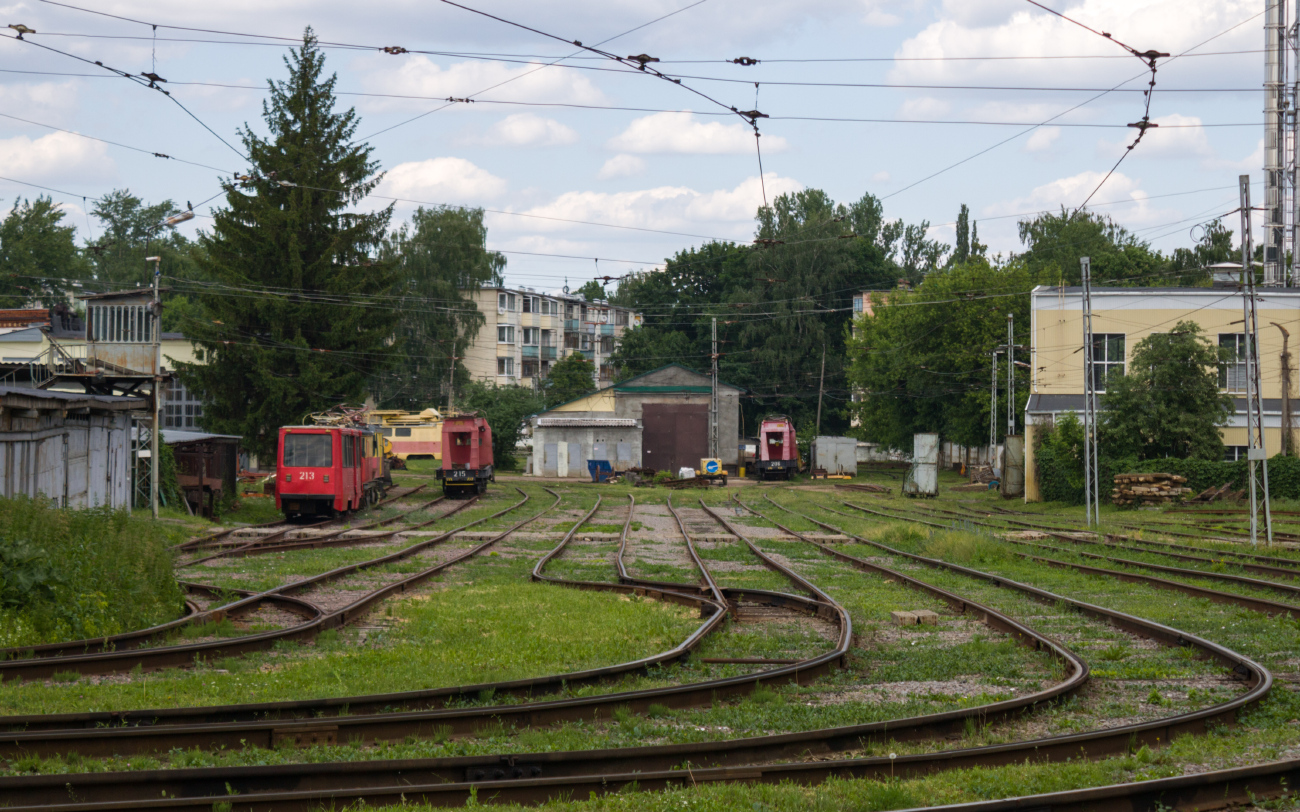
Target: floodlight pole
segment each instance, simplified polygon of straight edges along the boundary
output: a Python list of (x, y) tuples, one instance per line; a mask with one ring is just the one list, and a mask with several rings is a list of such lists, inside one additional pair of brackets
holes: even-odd
[(710, 430), (710, 447), (709, 454), (710, 458), (717, 458), (719, 454), (719, 430), (718, 359), (717, 336), (717, 318), (713, 316), (712, 321), (711, 370)]
[[(1262, 508), (1266, 541), (1271, 546), (1273, 538), (1268, 484), (1267, 455), (1263, 430), (1261, 382), (1258, 354), (1258, 327), (1254, 272), (1252, 265), (1250, 183), (1250, 175), (1241, 175), (1239, 179), (1241, 208), (1242, 237), (1243, 327), (1245, 343), (1247, 390), (1247, 451), (1250, 498), (1250, 528), (1252, 545), (1258, 543), (1259, 517)], [(1262, 501), (1259, 495), (1262, 487)]]

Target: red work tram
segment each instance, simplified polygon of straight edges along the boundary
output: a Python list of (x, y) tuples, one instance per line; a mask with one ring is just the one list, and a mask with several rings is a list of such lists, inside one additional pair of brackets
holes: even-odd
[(794, 426), (789, 417), (782, 415), (770, 415), (762, 421), (759, 436), (759, 459), (756, 463), (759, 479), (789, 479), (791, 475), (799, 470), (799, 454)]
[(388, 480), (379, 433), (363, 428), (321, 425), (284, 427), (280, 429), (277, 457), (276, 506), (289, 518), (301, 516), (330, 517), (367, 507), (382, 500)]
[(492, 434), (490, 426), (485, 419), (472, 414), (444, 418), (442, 430), (442, 466), (437, 472), (438, 479), (442, 480), (444, 493), (450, 496), (458, 495), (483, 494), (489, 481), (495, 481), (493, 462)]

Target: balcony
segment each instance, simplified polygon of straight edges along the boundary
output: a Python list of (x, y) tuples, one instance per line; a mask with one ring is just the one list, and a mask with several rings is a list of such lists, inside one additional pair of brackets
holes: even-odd
[(522, 357), (525, 359), (534, 359), (539, 358), (539, 347), (535, 345), (524, 345), (522, 348)]
[(575, 319), (566, 319), (564, 322), (564, 330), (570, 332), (577, 332), (579, 329), (579, 320)]
[(605, 324), (601, 324), (599, 334), (603, 336), (613, 336), (615, 333), (615, 329), (614, 325)]
[(541, 352), (540, 357), (546, 360), (555, 360), (557, 357), (557, 348), (553, 346), (544, 346), (540, 348)]

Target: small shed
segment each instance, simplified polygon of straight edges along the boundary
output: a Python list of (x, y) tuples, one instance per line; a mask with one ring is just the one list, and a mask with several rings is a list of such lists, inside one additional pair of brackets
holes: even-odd
[(858, 442), (855, 438), (832, 436), (817, 436), (811, 444), (810, 455), (811, 467), (815, 470), (824, 470), (831, 475), (857, 475), (857, 448)]
[(176, 464), (178, 483), (192, 512), (209, 517), (213, 515), (215, 505), (228, 495), (237, 493), (237, 481), (239, 466), (239, 444), (243, 438), (236, 436), (167, 429), (162, 429), (161, 440), (172, 449)]
[(143, 418), (146, 403), (139, 398), (80, 394), (0, 385), (0, 495), (9, 498), (21, 495), (52, 500), (62, 506), (129, 508), (131, 500), (130, 436), (133, 409)]
[[(617, 472), (633, 467), (675, 471), (681, 467), (699, 468), (700, 460), (709, 456), (709, 424), (712, 378), (676, 363), (619, 382), (534, 416), (529, 421), (533, 452), (528, 472), (538, 476), (588, 477), (588, 460), (607, 460)], [(739, 462), (739, 399), (744, 389), (719, 381), (718, 388), (719, 401), (718, 458), (734, 472)]]

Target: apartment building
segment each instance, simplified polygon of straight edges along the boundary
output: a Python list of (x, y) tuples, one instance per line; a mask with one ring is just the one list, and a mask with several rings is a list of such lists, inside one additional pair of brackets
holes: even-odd
[[(1093, 288), (1094, 378), (1098, 391), (1104, 393), (1107, 381), (1126, 372), (1135, 345), (1150, 334), (1170, 331), (1180, 320), (1198, 323), (1208, 339), (1227, 351), (1218, 371), (1220, 390), (1233, 396), (1237, 408), (1221, 431), (1227, 460), (1246, 457), (1246, 374), (1242, 295), (1235, 286), (1202, 288)], [(1031, 392), (1026, 409), (1026, 501), (1039, 501), (1033, 454), (1036, 432), (1067, 411), (1082, 416), (1084, 400), (1084, 365), (1081, 287), (1038, 286), (1031, 294)], [(1265, 448), (1270, 455), (1279, 451), (1282, 432), (1282, 357), (1284, 346), (1293, 359), (1300, 357), (1300, 289), (1261, 288), (1258, 305), (1260, 374), (1263, 400)]]
[(465, 353), (464, 364), (475, 379), (503, 384), (539, 385), (557, 360), (576, 353), (586, 356), (595, 364), (594, 385), (603, 387), (613, 381), (614, 371), (608, 362), (626, 331), (642, 323), (641, 314), (601, 301), (588, 302), (580, 296), (538, 292), (532, 288), (483, 288), (472, 295), (485, 320), (474, 343)]

